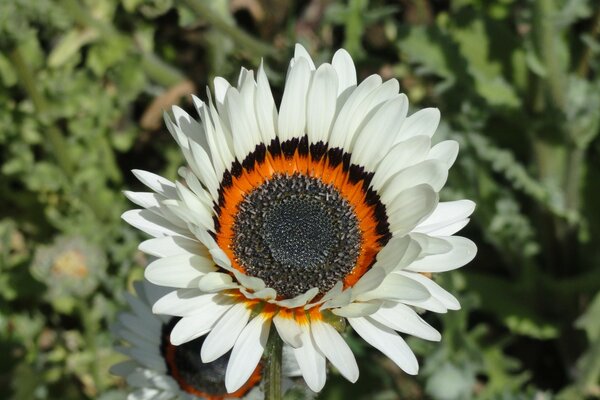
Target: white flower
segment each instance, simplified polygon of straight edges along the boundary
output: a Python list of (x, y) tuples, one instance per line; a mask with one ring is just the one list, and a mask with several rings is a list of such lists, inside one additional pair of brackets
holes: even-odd
[(207, 334), (201, 353), (203, 361), (211, 361), (233, 349), (226, 375), (226, 388), (233, 392), (246, 382), (262, 356), (272, 323), (285, 343), (292, 346), (308, 387), (319, 392), (326, 381), (326, 358), (349, 380), (355, 382), (360, 374), (353, 354), (335, 327), (345, 319), (365, 341), (384, 353), (410, 375), (417, 373), (419, 363), (397, 331), (430, 340), (440, 340), (440, 334), (417, 315), (413, 307), (439, 312), (460, 308), (458, 301), (423, 273), (437, 273), (461, 267), (474, 257), (477, 247), (467, 238), (451, 236), (467, 224), (475, 204), (468, 200), (438, 203), (438, 195), (457, 156), (458, 143), (449, 140), (430, 146), (441, 115), (437, 109), (424, 109), (407, 117), (408, 101), (395, 79), (383, 82), (381, 77), (373, 74), (357, 85), (354, 63), (345, 49), (336, 52), (331, 63), (316, 67), (304, 48), (298, 45), (289, 67), (281, 106), (277, 109), (262, 65), (256, 74), (243, 68), (236, 88), (221, 78), (215, 78), (215, 102), (209, 94), (207, 103), (193, 97), (200, 118), (198, 122), (178, 107), (173, 108), (174, 120), (165, 115), (167, 127), (181, 148), (189, 166), (179, 169), (181, 180), (174, 183), (148, 172), (136, 170), (134, 174), (153, 192), (125, 194), (144, 209), (127, 211), (122, 217), (132, 225), (155, 237), (140, 244), (140, 250), (160, 258), (149, 265), (144, 276), (155, 284), (178, 288), (154, 303), (153, 312), (182, 317), (170, 335), (175, 346)]
[[(228, 359), (228, 354), (204, 365), (199, 359), (199, 351), (204, 338), (199, 338), (177, 347), (169, 343), (169, 334), (178, 318), (155, 315), (151, 311), (151, 304), (168, 292), (164, 289), (153, 285), (145, 281), (134, 283), (138, 297), (128, 294), (126, 298), (130, 308), (128, 312), (121, 313), (112, 329), (115, 337), (128, 344), (117, 349), (131, 359), (115, 365), (111, 368), (111, 373), (124, 377), (132, 390), (127, 400), (172, 399), (186, 400), (234, 398), (242, 398), (246, 400), (261, 400), (264, 396), (260, 386), (262, 376), (262, 365), (257, 366), (248, 380), (235, 393), (227, 394), (224, 384), (224, 375)], [(301, 374), (291, 354), (291, 349), (287, 345), (284, 349), (283, 364), (283, 373), (287, 378)], [(291, 387), (291, 381), (286, 378), (283, 382), (284, 389)]]

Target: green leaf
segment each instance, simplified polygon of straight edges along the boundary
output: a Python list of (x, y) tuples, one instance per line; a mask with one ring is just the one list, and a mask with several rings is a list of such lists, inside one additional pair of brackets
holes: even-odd
[(52, 67), (58, 67), (64, 64), (70, 59), (74, 57), (80, 57), (79, 52), (81, 48), (87, 44), (95, 41), (99, 36), (96, 30), (92, 29), (88, 29), (82, 30), (74, 29), (65, 34), (51, 52), (48, 57), (48, 65)]

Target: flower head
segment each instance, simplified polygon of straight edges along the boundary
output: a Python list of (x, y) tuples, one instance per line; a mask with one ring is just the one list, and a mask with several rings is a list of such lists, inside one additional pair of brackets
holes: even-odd
[(438, 202), (438, 194), (459, 151), (454, 140), (430, 145), (441, 116), (437, 109), (424, 109), (407, 117), (408, 101), (395, 78), (385, 82), (376, 74), (357, 84), (354, 62), (345, 50), (336, 51), (332, 61), (316, 67), (305, 49), (298, 44), (289, 68), (281, 103), (277, 109), (262, 65), (256, 74), (243, 68), (236, 88), (221, 78), (215, 79), (215, 101), (209, 93), (207, 103), (193, 97), (200, 118), (199, 122), (177, 107), (173, 108), (174, 120), (165, 115), (166, 125), (180, 147), (189, 166), (179, 169), (180, 181), (172, 182), (146, 171), (133, 172), (153, 192), (125, 194), (144, 209), (125, 212), (123, 219), (156, 238), (141, 243), (140, 250), (160, 258), (149, 265), (144, 276), (155, 284), (177, 288), (154, 303), (153, 312), (182, 317), (171, 333), (171, 343), (178, 345), (205, 335), (200, 357), (207, 363), (232, 350), (225, 381), (228, 391), (235, 391), (250, 377), (262, 355), (272, 323), (286, 344), (291, 346), (309, 388), (319, 392), (326, 380), (326, 358), (350, 381), (358, 379), (358, 369), (354, 356), (335, 326), (345, 319), (362, 338), (385, 354), (409, 374), (418, 372), (417, 360), (397, 331), (437, 341), (441, 335), (418, 316), (413, 307), (439, 312), (460, 308), (456, 299), (423, 273), (440, 272), (460, 267), (473, 259), (477, 249), (470, 240), (452, 235), (466, 225), (475, 205), (470, 201)]
[(36, 252), (31, 268), (33, 276), (48, 285), (47, 296), (49, 300), (66, 299), (72, 299), (72, 297), (84, 297), (90, 295), (96, 288), (104, 277), (107, 264), (105, 254), (95, 245), (78, 236), (58, 236), (51, 245), (40, 247)]
[[(151, 312), (151, 304), (168, 292), (163, 288), (157, 287), (147, 282), (135, 282), (136, 296), (127, 294), (127, 300), (130, 310), (120, 314), (113, 330), (115, 336), (127, 345), (118, 347), (119, 351), (131, 358), (115, 365), (110, 369), (113, 374), (125, 377), (134, 391), (129, 395), (130, 400), (163, 398), (167, 399), (202, 399), (215, 400), (241, 398), (248, 400), (257, 400), (263, 397), (260, 385), (262, 377), (262, 365), (257, 365), (248, 380), (233, 393), (227, 393), (224, 383), (224, 377), (229, 355), (227, 354), (209, 363), (203, 363), (200, 359), (200, 349), (204, 340), (199, 338), (177, 347), (171, 344), (169, 340), (170, 333), (179, 318), (156, 315)], [(284, 362), (283, 367), (285, 376), (293, 376), (298, 374), (298, 367), (288, 349), (284, 349)], [(291, 380), (285, 379), (284, 386), (291, 387)]]

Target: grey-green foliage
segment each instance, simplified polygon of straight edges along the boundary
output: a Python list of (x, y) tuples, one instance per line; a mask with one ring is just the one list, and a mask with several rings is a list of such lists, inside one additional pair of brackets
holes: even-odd
[[(189, 94), (194, 91), (204, 98), (204, 86), (219, 74), (234, 82), (240, 66), (255, 68), (263, 57), (277, 99), (281, 94), (286, 63), (295, 42), (302, 42), (319, 62), (328, 60), (337, 46), (344, 45), (357, 62), (359, 79), (375, 73), (398, 78), (413, 107), (437, 106), (444, 119), (435, 140), (456, 139), (462, 150), (441, 196), (445, 199), (471, 198), (478, 206), (465, 233), (479, 245), (478, 258), (463, 270), (436, 276), (439, 283), (460, 298), (463, 309), (443, 315), (423, 314), (443, 335), (440, 344), (409, 338), (421, 362), (420, 376), (409, 377), (350, 332), (347, 338), (361, 368), (361, 379), (353, 386), (332, 370), (321, 398), (550, 399), (578, 399), (599, 395), (599, 329), (600, 248), (596, 245), (600, 232), (600, 141), (600, 22), (598, 6), (594, 0), (483, 0), (391, 2), (364, 0), (295, 3), (283, 0), (226, 1), (180, 0), (0, 0), (0, 184), (2, 219), (0, 226), (0, 348), (7, 356), (0, 361), (0, 398), (39, 399), (124, 398), (124, 383), (106, 373), (109, 365), (123, 358), (114, 351), (109, 326), (133, 280), (140, 277), (147, 259), (135, 249), (142, 237), (118, 218), (129, 207), (120, 191), (140, 188), (127, 169), (142, 168), (174, 178), (183, 159), (161, 126), (161, 111), (176, 102), (190, 109)], [(86, 280), (80, 288), (72, 286), (82, 274)]]

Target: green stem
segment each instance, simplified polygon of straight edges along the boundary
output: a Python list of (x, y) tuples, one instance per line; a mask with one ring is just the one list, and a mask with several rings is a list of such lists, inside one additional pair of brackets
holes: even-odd
[(265, 400), (282, 400), (282, 395), (281, 381), (282, 375), (282, 355), (283, 343), (278, 333), (272, 327), (267, 345), (266, 360), (265, 389)]
[(98, 326), (93, 317), (93, 315), (83, 302), (81, 302), (77, 307), (80, 319), (83, 325), (83, 329), (84, 339), (86, 343), (86, 348), (92, 356), (90, 369), (94, 384), (94, 389), (97, 390), (100, 385), (100, 372), (98, 362), (98, 351), (97, 342)]
[(167, 87), (173, 86), (187, 79), (179, 70), (178, 70), (160, 59), (157, 55), (145, 51), (142, 55), (142, 61), (141, 66), (149, 77), (160, 84)]
[(267, 56), (265, 55), (276, 56), (275, 49), (269, 45), (256, 39), (240, 29), (211, 8), (210, 3), (204, 0), (181, 0), (200, 17), (207, 21), (218, 30), (230, 37), (238, 45), (249, 53), (261, 56)]
[(561, 32), (557, 31), (557, 25), (555, 21), (556, 14), (554, 0), (536, 0), (535, 7), (534, 27), (536, 40), (536, 48), (541, 60), (546, 67), (547, 73), (545, 80), (552, 103), (555, 109), (564, 110), (565, 102), (566, 75), (562, 69), (559, 63), (560, 58), (557, 52), (556, 43), (560, 38)]

